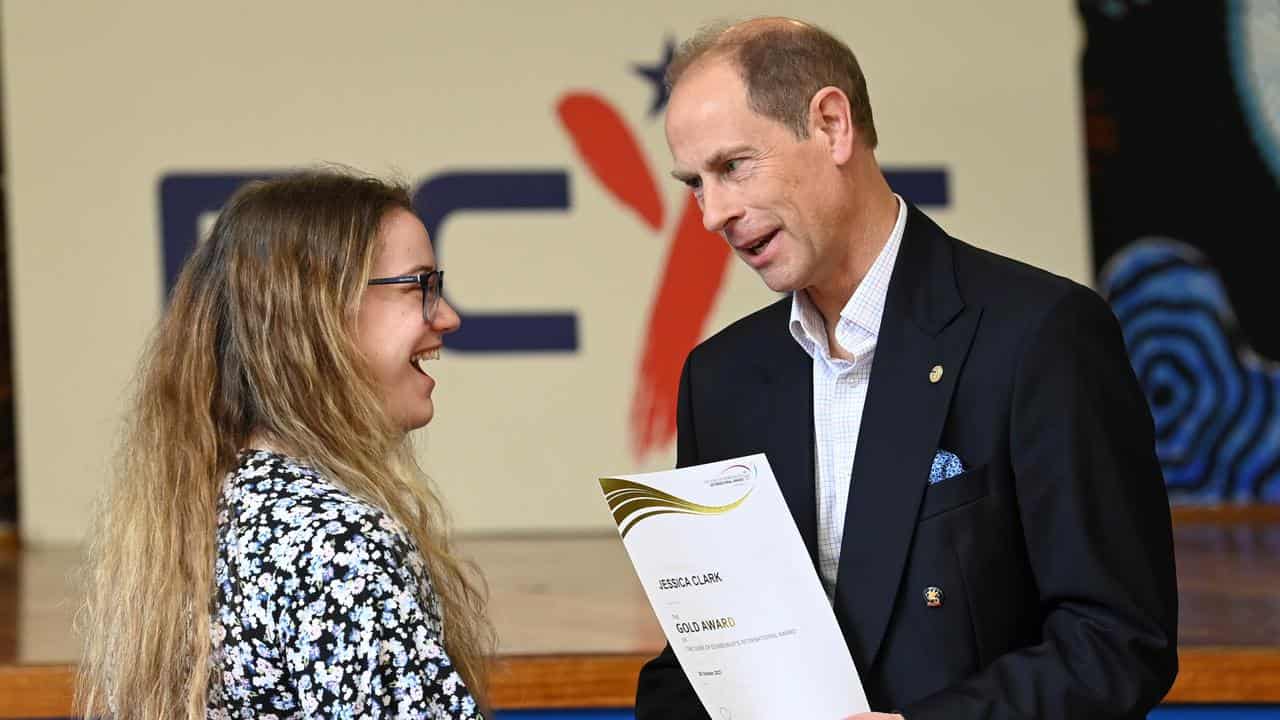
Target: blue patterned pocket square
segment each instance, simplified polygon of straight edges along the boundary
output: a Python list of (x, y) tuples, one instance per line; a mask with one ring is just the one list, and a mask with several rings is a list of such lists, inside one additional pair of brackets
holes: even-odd
[(939, 449), (934, 456), (929, 477), (929, 485), (936, 484), (964, 472), (965, 468), (959, 458), (954, 454), (948, 451)]

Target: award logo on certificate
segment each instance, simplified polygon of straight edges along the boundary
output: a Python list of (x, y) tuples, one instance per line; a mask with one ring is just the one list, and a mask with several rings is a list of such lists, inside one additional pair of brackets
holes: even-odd
[(869, 709), (859, 678), (834, 615), (764, 454), (669, 471), (603, 478), (599, 481), (623, 542), (661, 626), (700, 700), (714, 720), (745, 720), (787, 717), (840, 719)]

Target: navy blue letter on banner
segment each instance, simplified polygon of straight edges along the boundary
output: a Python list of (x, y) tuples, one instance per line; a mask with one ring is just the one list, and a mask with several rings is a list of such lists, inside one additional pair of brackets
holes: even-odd
[[(567, 173), (560, 171), (534, 172), (460, 172), (437, 175), (422, 184), (414, 195), (414, 206), (426, 226), (439, 257), (442, 240), (442, 225), (450, 214), (466, 210), (501, 211), (544, 210), (566, 210), (569, 206)], [(573, 312), (547, 313), (490, 313), (470, 312), (458, 309), (463, 320), (460, 330), (444, 337), (446, 347), (458, 351), (495, 352), (572, 352), (578, 348), (577, 317)]]
[(886, 168), (884, 172), (887, 181), (893, 191), (899, 194), (907, 201), (920, 207), (944, 207), (950, 204), (949, 177), (945, 168)]

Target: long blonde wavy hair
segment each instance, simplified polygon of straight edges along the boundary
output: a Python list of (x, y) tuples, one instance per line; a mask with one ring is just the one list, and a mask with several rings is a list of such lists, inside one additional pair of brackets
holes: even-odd
[(443, 506), (414, 459), (408, 438), (385, 414), (379, 390), (354, 341), (354, 319), (377, 252), (380, 225), (390, 209), (413, 210), (406, 188), (345, 171), (315, 170), (244, 186), (226, 204), (210, 234), (185, 264), (139, 369), (134, 405), (125, 427), (113, 477), (95, 522), (86, 573), (87, 599), (78, 619), (85, 642), (77, 695), (83, 715), (135, 719), (203, 718), (211, 667), (210, 609), (214, 591), (216, 512), (222, 482), (252, 435), (313, 465), (354, 495), (386, 511), (405, 527), (424, 557), (443, 608), (446, 651), (477, 698), (482, 699), (494, 637), (484, 615), (485, 590), (477, 571), (452, 552)]

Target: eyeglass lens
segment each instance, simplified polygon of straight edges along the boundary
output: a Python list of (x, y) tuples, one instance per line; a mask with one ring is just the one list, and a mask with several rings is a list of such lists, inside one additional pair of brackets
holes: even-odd
[(423, 291), (424, 304), (423, 308), (424, 314), (424, 320), (428, 323), (432, 322), (434, 315), (439, 304), (439, 300), (442, 294), (443, 276), (443, 271), (436, 271), (426, 275)]

